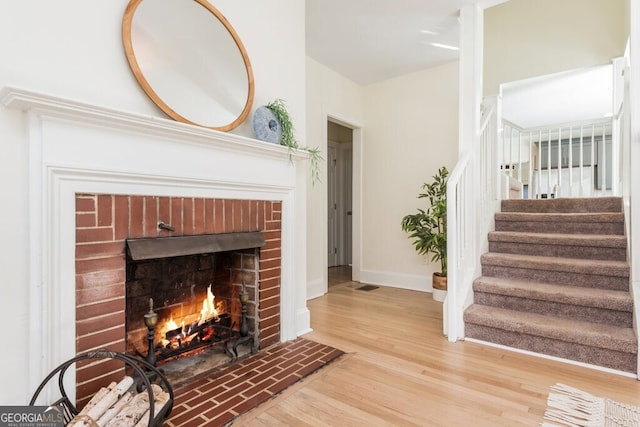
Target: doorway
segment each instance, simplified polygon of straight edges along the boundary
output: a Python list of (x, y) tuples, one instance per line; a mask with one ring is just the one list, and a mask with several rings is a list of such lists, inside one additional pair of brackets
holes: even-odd
[(327, 179), (328, 195), (327, 199), (328, 219), (328, 267), (347, 266), (352, 265), (352, 258), (353, 212), (352, 208), (353, 192), (353, 130), (335, 122), (327, 121)]

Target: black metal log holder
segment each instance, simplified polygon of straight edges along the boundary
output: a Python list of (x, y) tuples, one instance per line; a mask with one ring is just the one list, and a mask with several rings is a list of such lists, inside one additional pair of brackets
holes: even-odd
[[(134, 386), (137, 392), (147, 392), (149, 396), (149, 426), (160, 427), (169, 416), (173, 408), (174, 394), (172, 387), (166, 377), (151, 364), (143, 359), (128, 355), (123, 353), (115, 352), (105, 349), (80, 354), (58, 366), (47, 376), (35, 391), (28, 406), (34, 406), (40, 394), (51, 379), (58, 375), (58, 384), (61, 397), (51, 405), (60, 408), (64, 415), (65, 424), (69, 423), (79, 412), (68, 396), (64, 387), (64, 376), (69, 368), (79, 361), (89, 359), (115, 359), (124, 362), (127, 368), (133, 369)], [(155, 409), (153, 391), (151, 385), (153, 381), (169, 394), (169, 401), (156, 414)]]

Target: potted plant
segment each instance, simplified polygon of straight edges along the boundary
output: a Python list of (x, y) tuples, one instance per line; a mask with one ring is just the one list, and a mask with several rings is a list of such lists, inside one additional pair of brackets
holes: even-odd
[(424, 209), (419, 208), (417, 213), (404, 216), (401, 223), (402, 230), (409, 233), (409, 238), (414, 239), (413, 243), (417, 252), (422, 255), (430, 255), (433, 262), (440, 262), (441, 270), (432, 274), (433, 298), (442, 302), (446, 296), (447, 284), (447, 212), (446, 187), (448, 174), (447, 168), (442, 166), (434, 177), (432, 182), (423, 184), (424, 193), (419, 194), (418, 198), (428, 198), (428, 206)]

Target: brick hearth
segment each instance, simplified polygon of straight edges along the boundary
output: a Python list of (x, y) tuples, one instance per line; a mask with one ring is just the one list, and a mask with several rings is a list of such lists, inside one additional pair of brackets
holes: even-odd
[(332, 347), (305, 339), (300, 338), (293, 341), (276, 345), (258, 354), (250, 356), (238, 363), (211, 373), (203, 374), (187, 387), (181, 387), (175, 390), (175, 400), (173, 409), (165, 425), (172, 427), (193, 427), (208, 426), (212, 427), (225, 425), (240, 415), (247, 412), (276, 395), (303, 378), (335, 360), (344, 353)]
[[(117, 195), (76, 194), (76, 352), (79, 353), (104, 347), (116, 351), (125, 351), (125, 239), (130, 238), (142, 238), (254, 231), (262, 231), (266, 242), (260, 251), (259, 276), (259, 306), (257, 314), (260, 348), (265, 348), (280, 342), (281, 223), (282, 201), (275, 201)], [(113, 361), (79, 365), (76, 376), (78, 403), (110, 381), (118, 381), (122, 375), (121, 366)], [(172, 232), (158, 229), (158, 222), (170, 224), (176, 229)]]

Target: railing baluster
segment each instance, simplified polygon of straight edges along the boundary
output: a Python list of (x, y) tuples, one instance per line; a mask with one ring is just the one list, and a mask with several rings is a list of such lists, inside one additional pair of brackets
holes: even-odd
[(602, 194), (606, 194), (607, 190), (607, 176), (606, 174), (607, 170), (606, 157), (607, 159), (606, 152), (606, 126), (604, 123), (602, 126), (602, 190)]
[(542, 194), (541, 190), (542, 174), (543, 170), (542, 165), (542, 130), (539, 130), (538, 139), (538, 162), (537, 185), (537, 189), (536, 198), (541, 198), (541, 194)]
[(521, 154), (522, 148), (522, 132), (518, 131), (518, 179), (521, 183), (522, 181), (522, 152)]
[(509, 176), (512, 177), (513, 175), (513, 134), (514, 130), (512, 127), (510, 132), (509, 139)]
[(595, 163), (595, 125), (591, 124), (591, 161), (590, 159), (591, 166), (591, 186), (590, 191), (597, 191), (597, 179)]
[(547, 197), (550, 198), (551, 190), (551, 136), (551, 129), (548, 129), (547, 152), (548, 150), (547, 169)]
[(584, 179), (584, 161), (583, 163), (584, 150), (583, 143), (584, 145), (583, 130), (583, 124), (580, 127), (580, 135), (579, 158), (579, 166), (580, 174), (579, 172), (580, 180), (580, 192), (579, 190), (580, 197), (584, 197), (584, 187), (583, 183)]
[(533, 135), (531, 131), (529, 131), (528, 136), (529, 143), (528, 154), (529, 159), (528, 178), (527, 188), (528, 188), (527, 194), (527, 198), (530, 199), (532, 198), (533, 176), (533, 169), (534, 165), (533, 158)]
[(568, 155), (568, 161), (569, 183), (569, 197), (573, 196), (573, 170), (572, 172), (573, 164), (573, 160), (572, 155), (573, 151), (572, 146), (573, 130), (573, 126), (569, 126), (569, 132)]
[(561, 178), (562, 164), (561, 160), (562, 152), (561, 142), (562, 138), (562, 128), (558, 127), (558, 149), (557, 178), (555, 192), (553, 193), (555, 197), (561, 190), (562, 180)]

